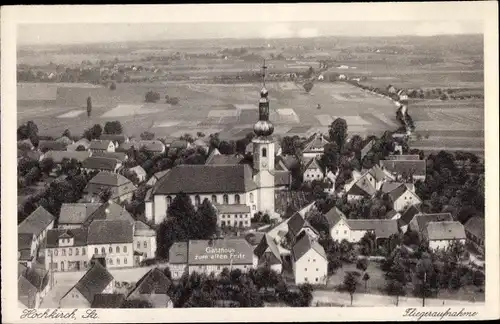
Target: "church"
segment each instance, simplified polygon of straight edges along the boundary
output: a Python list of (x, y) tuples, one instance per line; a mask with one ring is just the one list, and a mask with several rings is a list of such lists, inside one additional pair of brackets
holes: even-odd
[(146, 218), (156, 224), (161, 223), (167, 216), (167, 209), (179, 192), (184, 192), (190, 197), (194, 206), (199, 206), (205, 199), (209, 199), (219, 212), (219, 217), (225, 218), (226, 215), (220, 215), (223, 210), (227, 212), (229, 217), (239, 217), (231, 214), (231, 210), (237, 210), (241, 220), (237, 224), (250, 226), (250, 220), (257, 212), (267, 213), (273, 220), (281, 216), (275, 212), (275, 174), (279, 173), (275, 168), (275, 142), (272, 136), (274, 127), (269, 118), (269, 104), (268, 91), (263, 80), (263, 86), (260, 92), (259, 108), (259, 119), (254, 126), (255, 137), (252, 141), (253, 147), (253, 164), (228, 164), (182, 165), (176, 166), (169, 171), (156, 183), (146, 204)]

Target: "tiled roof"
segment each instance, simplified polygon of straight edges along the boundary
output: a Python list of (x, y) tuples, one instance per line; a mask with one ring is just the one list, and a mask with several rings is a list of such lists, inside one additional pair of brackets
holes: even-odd
[(281, 186), (289, 186), (291, 182), (291, 175), (289, 171), (276, 171), (276, 170), (273, 172), (274, 176), (274, 183), (276, 187)]
[(384, 183), (383, 183), (380, 190), (384, 193), (389, 193), (402, 185), (404, 185), (404, 183), (400, 182), (386, 182)]
[(18, 233), (32, 233), (38, 237), (43, 230), (47, 229), (50, 224), (55, 221), (55, 217), (46, 210), (40, 205), (36, 210), (31, 213), (22, 223), (18, 225)]
[(133, 243), (133, 225), (130, 221), (116, 220), (94, 220), (89, 226), (88, 231), (88, 235), (87, 240), (88, 244), (105, 244), (128, 243)]
[(394, 234), (397, 234), (399, 231), (397, 220), (379, 219), (349, 219), (347, 221), (348, 225), (351, 230), (373, 230), (377, 238), (387, 238)]
[(95, 203), (63, 203), (61, 207), (59, 218), (59, 224), (83, 224), (86, 219), (98, 209), (101, 204)]
[(305, 254), (311, 249), (313, 249), (324, 258), (327, 259), (326, 254), (323, 248), (317, 241), (313, 241), (308, 235), (304, 235), (300, 240), (296, 242), (292, 248), (293, 256), (295, 261), (297, 261)]
[(330, 229), (334, 227), (341, 219), (345, 220), (347, 219), (343, 212), (338, 209), (337, 207), (333, 207), (325, 214), (325, 218), (326, 218), (329, 225)]
[(148, 272), (139, 280), (134, 288), (127, 297), (133, 296), (137, 294), (141, 295), (148, 294), (146, 295), (157, 294), (167, 294), (169, 288), (172, 284), (172, 282), (162, 271), (157, 268), (153, 268)]
[(381, 169), (379, 165), (375, 165), (368, 171), (375, 179), (378, 183), (379, 182), (383, 180), (387, 177), (383, 170)]
[(126, 209), (125, 207), (118, 204), (112, 201), (108, 201), (100, 206), (85, 222), (84, 225), (87, 226), (94, 220), (120, 220), (127, 221), (133, 223), (135, 220)]
[(128, 139), (128, 137), (126, 135), (122, 134), (101, 134), (100, 139), (101, 140), (107, 140), (111, 141), (116, 142), (119, 144), (121, 144), (127, 141)]
[(250, 207), (246, 205), (242, 204), (218, 204), (214, 206), (218, 211), (221, 214), (229, 214), (246, 213), (244, 214), (250, 213)]
[(161, 141), (155, 140), (142, 140), (138, 142), (139, 146), (140, 147), (147, 151), (152, 152), (162, 152), (165, 150), (165, 146)]
[(305, 220), (298, 212), (295, 212), (290, 218), (287, 223), (289, 231), (290, 232), (291, 232), (295, 237), (298, 233), (303, 227), (306, 221)]
[(422, 231), (426, 228), (428, 223), (433, 222), (453, 221), (452, 215), (449, 213), (438, 213), (434, 214), (419, 214), (415, 215), (414, 219), (416, 220), (417, 227), (416, 231)]
[(188, 256), (188, 243), (186, 242), (176, 242), (170, 247), (169, 252), (169, 263), (172, 264), (187, 264)]
[(266, 233), (262, 238), (260, 242), (254, 250), (254, 254), (259, 258), (259, 261), (272, 265), (277, 264), (282, 264), (280, 253), (278, 248), (276, 244), (272, 238)]
[(373, 146), (375, 142), (372, 138), (368, 143), (367, 142), (361, 150), (360, 155), (361, 159), (363, 159), (366, 154), (370, 151)]
[(90, 141), (88, 139), (84, 138), (83, 138), (81, 139), (80, 139), (74, 143), (67, 146), (67, 150), (70, 151), (76, 151), (79, 146), (83, 146), (86, 150), (89, 149), (90, 145)]
[(371, 196), (375, 194), (376, 193), (376, 189), (367, 178), (363, 176), (357, 181), (353, 184), (347, 193), (347, 194), (351, 195), (364, 196)]
[(291, 155), (286, 155), (284, 156), (278, 156), (276, 159), (276, 161), (281, 161), (287, 169), (288, 170), (290, 170), (295, 167), (299, 165), (300, 162), (295, 156)]
[(49, 151), (44, 154), (43, 160), (44, 159), (50, 158), (57, 164), (58, 164), (62, 163), (63, 159), (70, 159), (68, 160), (74, 159), (81, 163), (86, 159), (90, 157), (91, 156), (91, 152), (85, 151)]
[(404, 184), (402, 184), (400, 185), (388, 193), (389, 196), (393, 202), (394, 202), (405, 193), (408, 189), (406, 185)]
[(485, 236), (485, 223), (484, 218), (478, 216), (474, 216), (467, 221), (464, 226), (466, 231), (472, 234), (476, 237), (481, 239), (484, 240)]
[(95, 295), (102, 293), (107, 286), (113, 281), (113, 277), (100, 263), (96, 262), (84, 275), (75, 285), (74, 288), (76, 289), (91, 303), (93, 302)]
[(134, 236), (156, 236), (156, 232), (149, 226), (143, 222), (141, 221), (135, 221), (134, 232)]
[(96, 151), (98, 152), (93, 152), (92, 155), (94, 157), (102, 157), (111, 159), (115, 159), (120, 161), (123, 162), (127, 160), (127, 154), (122, 152), (114, 152), (100, 151)]
[(120, 308), (121, 306), (125, 300), (125, 295), (123, 294), (114, 293), (108, 294), (103, 294), (99, 293), (94, 295), (94, 298), (92, 302), (90, 307), (93, 308)]
[(253, 180), (252, 171), (250, 166), (242, 164), (243, 165), (180, 165), (175, 167), (161, 179), (155, 189), (155, 194), (176, 194), (180, 192), (189, 193), (198, 193), (247, 192), (258, 187)]
[(18, 250), (23, 250), (27, 249), (29, 250), (31, 249), (31, 245), (34, 239), (34, 234), (32, 233), (18, 233)]
[(178, 149), (182, 149), (187, 148), (188, 144), (188, 142), (184, 140), (175, 140), (170, 144), (170, 148)]
[[(253, 249), (249, 243), (244, 239), (219, 239), (217, 240), (190, 240), (188, 246), (188, 261), (189, 265), (204, 265), (208, 264), (212, 265), (247, 264), (253, 264)], [(235, 255), (238, 256), (230, 260), (230, 255)]]
[(416, 175), (421, 176), (425, 176), (426, 172), (426, 160), (381, 160), (379, 165), (383, 168), (386, 168), (389, 172), (401, 175), (403, 173)]
[(61, 142), (57, 142), (52, 140), (40, 140), (38, 145), (38, 149), (41, 150), (45, 149), (50, 150), (58, 151), (62, 151), (66, 150), (67, 144)]
[(87, 228), (75, 228), (73, 229), (52, 229), (47, 232), (46, 244), (46, 248), (55, 248), (59, 247), (59, 238), (63, 235), (67, 234), (74, 239), (73, 247), (83, 246), (87, 246)]
[(423, 235), (429, 240), (460, 240), (466, 238), (464, 227), (460, 222), (454, 221), (442, 221), (440, 222), (429, 222), (426, 228), (423, 232)]
[(92, 140), (90, 143), (90, 147), (88, 147), (92, 150), (107, 150), (111, 142), (110, 140)]
[(120, 162), (116, 159), (112, 158), (98, 157), (91, 156), (83, 161), (82, 166), (83, 168), (88, 169), (103, 170), (114, 171)]
[(320, 133), (315, 133), (311, 138), (307, 140), (304, 146), (303, 152), (315, 152), (319, 150), (323, 150), (325, 144), (329, 143), (329, 141)]
[(94, 177), (90, 180), (85, 189), (85, 192), (89, 194), (97, 195), (104, 189), (111, 189), (111, 199), (117, 198), (136, 190), (135, 185), (129, 180), (123, 176), (119, 174), (105, 171), (101, 171)]
[(409, 206), (406, 210), (401, 213), (401, 217), (398, 220), (399, 227), (400, 226), (405, 226), (409, 224), (414, 217), (416, 215), (420, 213), (420, 210), (418, 206), (412, 205), (413, 206)]
[(205, 165), (237, 165), (242, 163), (245, 161), (244, 157), (243, 157), (239, 155), (224, 155), (220, 154), (222, 155), (214, 155), (206, 161)]
[(26, 270), (24, 274), (25, 278), (36, 288), (38, 292), (42, 292), (45, 289), (49, 282), (49, 271), (38, 267), (31, 267)]

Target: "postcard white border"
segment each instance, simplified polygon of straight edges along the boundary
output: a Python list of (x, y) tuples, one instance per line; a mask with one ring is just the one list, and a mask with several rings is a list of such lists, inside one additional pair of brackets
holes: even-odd
[[(48, 319), (19, 320), (21, 310), (17, 308), (17, 285), (14, 279), (17, 272), (15, 246), (17, 209), (16, 162), (16, 83), (16, 25), (23, 23), (98, 23), (185, 22), (201, 22), (205, 21), (224, 22), (238, 21), (271, 22), (300, 20), (307, 21), (443, 21), (478, 20), (484, 23), (485, 114), (486, 210), (488, 216), (486, 230), (486, 301), (483, 307), (467, 307), (467, 312), (476, 310), (480, 313), (473, 319), (491, 319), (499, 317), (499, 257), (498, 152), (498, 84), (498, 2), (472, 2), (388, 3), (282, 4), (254, 5), (188, 5), (162, 6), (30, 6), (2, 7), (1, 12), (1, 104), (2, 172), (1, 176), (3, 197), (1, 205), (2, 215), (2, 313), (4, 321), (10, 323), (52, 323), (68, 321)], [(72, 322), (108, 322), (112, 323), (233, 321), (238, 322), (261, 321), (354, 321), (416, 320), (403, 316), (404, 308), (374, 307), (361, 310), (357, 308), (312, 308), (270, 308), (248, 309), (243, 308), (209, 309), (167, 309), (123, 310), (113, 309), (99, 310), (99, 320), (78, 320)], [(426, 309), (443, 311), (447, 307), (431, 308)]]

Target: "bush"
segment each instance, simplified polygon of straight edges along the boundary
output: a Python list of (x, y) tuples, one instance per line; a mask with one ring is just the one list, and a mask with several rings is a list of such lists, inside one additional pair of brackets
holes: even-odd
[(166, 96), (166, 103), (169, 104), (174, 105), (178, 105), (179, 103), (179, 99), (176, 97), (170, 97)]
[(360, 259), (357, 261), (356, 268), (362, 271), (366, 271), (366, 270), (368, 267), (368, 263), (367, 259)]
[(155, 103), (159, 100), (160, 100), (160, 94), (156, 92), (152, 91), (148, 91), (145, 96), (145, 100), (146, 102)]

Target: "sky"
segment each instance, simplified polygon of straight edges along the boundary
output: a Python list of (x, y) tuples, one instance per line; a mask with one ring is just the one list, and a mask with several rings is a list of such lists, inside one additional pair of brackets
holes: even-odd
[(33, 45), (38, 44), (61, 44), (115, 42), (188, 39), (233, 38), (281, 38), (335, 36), (391, 36), (408, 35), (429, 36), (445, 34), (471, 34), (482, 33), (482, 26), (480, 22), (466, 21), (431, 21), (369, 22), (353, 21), (355, 22), (254, 22), (227, 22), (179, 23), (133, 23), (129, 24), (117, 23), (104, 24), (100, 23), (90, 24), (31, 24), (18, 26), (18, 40), (19, 44)]

